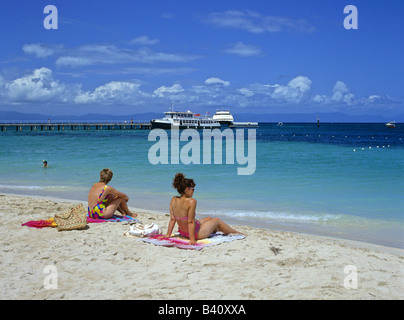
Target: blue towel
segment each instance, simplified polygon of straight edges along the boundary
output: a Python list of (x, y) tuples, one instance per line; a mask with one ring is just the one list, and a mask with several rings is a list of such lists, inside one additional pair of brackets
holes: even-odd
[(105, 221), (114, 222), (118, 222), (133, 221), (140, 222), (139, 220), (130, 216), (126, 215), (127, 216), (121, 216), (115, 215), (108, 219), (105, 219)]

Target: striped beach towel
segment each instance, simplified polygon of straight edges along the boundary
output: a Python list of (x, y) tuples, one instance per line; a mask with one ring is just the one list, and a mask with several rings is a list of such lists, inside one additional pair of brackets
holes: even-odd
[(244, 239), (245, 237), (244, 235), (236, 234), (224, 234), (220, 232), (216, 232), (211, 234), (209, 238), (198, 240), (195, 245), (189, 245), (189, 239), (182, 237), (178, 235), (174, 235), (168, 238), (159, 238), (163, 235), (156, 235), (152, 237), (146, 238), (140, 238), (139, 240), (159, 246), (174, 247), (182, 249), (201, 250), (207, 247), (217, 245), (226, 242), (231, 242), (231, 241)]

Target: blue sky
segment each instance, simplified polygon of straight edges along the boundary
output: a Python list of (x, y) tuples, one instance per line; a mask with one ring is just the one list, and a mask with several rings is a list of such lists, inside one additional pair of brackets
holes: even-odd
[[(178, 110), (190, 109), (198, 113), (212, 112), (220, 107), (228, 107), (235, 113), (316, 113), (339, 112), (354, 115), (360, 114), (393, 116), (404, 112), (404, 1), (392, 0), (383, 1), (369, 0), (354, 1), (326, 0), (251, 0), (245, 1), (201, 0), (144, 1), (130, 0), (43, 1), (15, 0), (2, 2), (0, 14), (0, 111), (14, 111), (55, 115), (79, 115), (89, 113), (126, 114), (166, 111), (173, 103)], [(358, 11), (358, 29), (345, 30), (343, 22), (348, 15), (343, 12), (345, 5), (355, 5)], [(44, 13), (44, 7), (50, 4), (56, 6), (58, 13), (58, 29), (45, 29), (43, 23), (48, 14)]]

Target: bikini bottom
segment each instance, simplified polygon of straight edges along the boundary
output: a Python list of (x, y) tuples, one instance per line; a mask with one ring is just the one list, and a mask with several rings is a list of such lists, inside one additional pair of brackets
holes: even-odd
[[(197, 220), (195, 220), (195, 225), (196, 223), (195, 230), (195, 238), (197, 241), (198, 237), (198, 233), (200, 229), (200, 225), (201, 225), (199, 221)], [(179, 229), (178, 228), (178, 232), (179, 232), (181, 236), (188, 238), (189, 238), (189, 233), (184, 232)]]
[(105, 204), (101, 202), (102, 203), (98, 203), (91, 211), (89, 207), (88, 208), (88, 215), (90, 218), (97, 219), (102, 219), (104, 218), (103, 211), (105, 208)]

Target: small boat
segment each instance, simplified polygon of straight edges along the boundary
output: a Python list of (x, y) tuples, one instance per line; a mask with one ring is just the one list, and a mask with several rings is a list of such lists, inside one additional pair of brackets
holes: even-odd
[(212, 119), (220, 123), (222, 127), (239, 128), (258, 128), (258, 122), (235, 122), (234, 119), (233, 115), (230, 113), (229, 109), (218, 109), (214, 115)]
[(213, 120), (218, 121), (221, 125), (228, 126), (232, 124), (233, 124), (234, 120), (233, 116), (230, 112), (229, 109), (218, 109), (214, 115), (213, 116)]
[(385, 125), (389, 128), (395, 128), (396, 126), (395, 121), (391, 122), (389, 122)]

